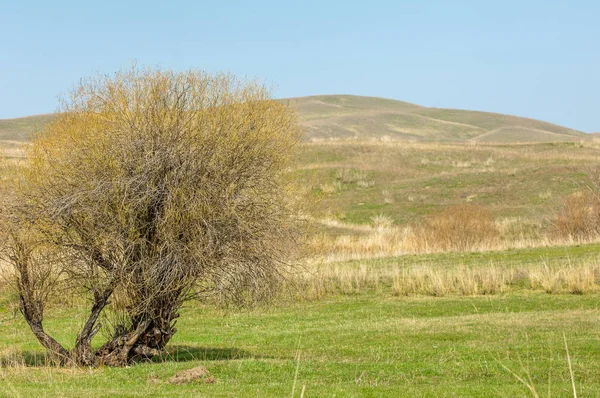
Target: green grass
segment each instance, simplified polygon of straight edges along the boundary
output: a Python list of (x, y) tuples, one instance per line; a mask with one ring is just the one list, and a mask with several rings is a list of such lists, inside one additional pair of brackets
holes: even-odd
[[(403, 298), (381, 297), (370, 294), (354, 297), (342, 297), (321, 302), (257, 312), (224, 314), (208, 310), (190, 309), (184, 311), (179, 333), (171, 345), (172, 358), (163, 363), (141, 364), (126, 369), (72, 370), (32, 367), (2, 368), (0, 375), (2, 392), (7, 395), (88, 396), (199, 396), (291, 396), (295, 370), (298, 365), (298, 386), (306, 385), (306, 396), (502, 396), (526, 393), (525, 388), (501, 366), (506, 366), (521, 374), (527, 369), (540, 389), (545, 390), (549, 376), (554, 396), (564, 396), (569, 393), (570, 385), (562, 334), (567, 333), (578, 388), (583, 396), (600, 395), (600, 356), (594, 344), (600, 337), (599, 303), (596, 297), (580, 296), (552, 296), (536, 293), (502, 296), (455, 298)], [(220, 381), (212, 386), (198, 383), (176, 386), (163, 382), (178, 371), (204, 365)], [(2, 325), (1, 335), (8, 334), (12, 346), (32, 350), (31, 338), (21, 320)], [(149, 384), (152, 377), (158, 377), (163, 383)]]
[[(600, 334), (600, 302), (596, 295), (549, 294), (525, 289), (489, 296), (393, 297), (388, 288), (345, 295), (337, 294), (315, 302), (291, 302), (274, 307), (251, 310), (217, 310), (202, 306), (188, 305), (182, 312), (177, 333), (169, 347), (169, 354), (153, 363), (139, 364), (123, 369), (60, 369), (43, 366), (43, 352), (20, 316), (13, 313), (11, 302), (5, 294), (0, 306), (0, 356), (4, 362), (25, 357), (27, 365), (0, 366), (0, 396), (71, 396), (75, 397), (128, 396), (251, 396), (272, 397), (291, 396), (294, 384), (296, 398), (305, 387), (305, 397), (378, 397), (525, 396), (528, 390), (505, 367), (525, 378), (528, 373), (541, 396), (545, 396), (549, 382), (553, 396), (570, 396), (571, 386), (563, 335), (567, 337), (578, 393), (582, 396), (598, 396), (600, 392), (600, 351), (596, 348)], [(411, 256), (368, 261), (370, 267), (383, 267), (401, 262), (405, 267), (426, 264), (442, 267), (456, 267), (462, 264), (486, 267), (490, 262), (517, 264), (526, 267), (544, 260), (551, 264), (592, 260), (597, 257), (598, 245), (501, 252)], [(84, 320), (85, 310), (78, 308), (53, 309), (48, 316), (47, 329), (65, 343), (74, 341), (74, 330)], [(204, 365), (219, 382), (207, 385), (199, 381), (181, 385), (170, 385), (166, 380), (180, 371)]]

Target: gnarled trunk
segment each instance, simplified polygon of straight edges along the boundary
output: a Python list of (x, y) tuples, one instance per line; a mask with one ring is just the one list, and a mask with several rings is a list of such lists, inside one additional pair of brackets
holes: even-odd
[(171, 313), (166, 316), (156, 318), (149, 320), (140, 317), (128, 331), (120, 325), (116, 327), (112, 339), (106, 343), (99, 349), (95, 352), (95, 358), (96, 364), (110, 366), (124, 366), (130, 363), (141, 360), (147, 360), (161, 353), (176, 331), (175, 325), (178, 314)]
[(108, 299), (111, 295), (113, 291), (113, 287), (109, 287), (101, 293), (94, 292), (94, 302), (90, 316), (76, 339), (76, 344), (73, 353), (74, 361), (81, 366), (94, 366), (96, 361), (94, 353), (91, 346), (91, 341), (101, 328), (101, 324), (96, 324), (97, 319), (104, 308), (108, 303)]
[(32, 307), (32, 305), (21, 293), (20, 298), (20, 310), (35, 336), (42, 346), (46, 348), (50, 354), (52, 358), (56, 360), (61, 365), (69, 364), (72, 362), (71, 353), (53, 338), (45, 332), (41, 319), (35, 315), (36, 311)]
[(108, 287), (101, 291), (95, 291), (93, 303), (90, 314), (81, 331), (77, 336), (74, 349), (70, 352), (44, 330), (43, 325), (44, 303), (33, 293), (33, 286), (29, 270), (31, 259), (28, 252), (20, 247), (13, 257), (19, 274), (18, 287), (20, 299), (20, 309), (25, 319), (39, 342), (60, 365), (95, 366), (101, 365), (114, 366), (125, 366), (137, 360), (149, 359), (160, 354), (176, 331), (175, 327), (176, 319), (179, 315), (175, 311), (179, 307), (180, 301), (178, 296), (179, 292), (175, 292), (175, 296), (156, 300), (147, 312), (136, 316), (129, 314), (133, 325), (127, 330), (121, 325), (117, 326), (112, 338), (96, 351), (92, 350), (92, 340), (101, 328), (97, 321), (102, 311), (108, 304), (114, 289), (113, 283), (109, 282)]

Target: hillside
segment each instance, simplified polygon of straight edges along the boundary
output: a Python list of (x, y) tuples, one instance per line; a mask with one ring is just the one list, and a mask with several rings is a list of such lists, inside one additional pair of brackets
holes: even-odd
[(52, 114), (44, 114), (42, 115), (37, 115), (19, 118), (9, 119), (0, 119), (0, 140), (7, 141), (25, 141), (29, 139), (37, 128), (41, 128), (52, 119)]
[[(487, 142), (536, 142), (577, 141), (589, 139), (591, 136), (582, 132), (545, 122), (531, 119), (494, 113), (451, 109), (429, 108), (405, 102), (381, 98), (346, 95), (326, 95), (284, 99), (297, 109), (301, 122), (306, 129), (306, 140), (313, 140), (335, 138), (377, 138), (386, 137), (416, 141)], [(0, 140), (24, 141), (30, 138), (36, 126), (41, 127), (51, 119), (52, 115), (38, 115), (22, 118), (0, 120)]]
[(388, 136), (394, 138), (402, 138), (423, 141), (462, 141), (513, 142), (577, 141), (590, 138), (586, 133), (545, 122), (526, 118), (494, 113), (451, 109), (429, 108), (409, 103), (379, 98), (344, 95), (325, 95), (290, 99), (290, 103), (296, 106), (303, 124), (306, 128), (307, 139), (312, 140), (317, 139), (346, 137), (367, 138)]

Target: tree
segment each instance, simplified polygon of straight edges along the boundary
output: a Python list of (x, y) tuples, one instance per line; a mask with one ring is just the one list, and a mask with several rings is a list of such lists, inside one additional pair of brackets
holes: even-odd
[[(210, 75), (198, 71), (176, 72), (134, 67), (111, 76), (98, 76), (81, 82), (63, 102), (62, 108), (31, 144), (13, 201), (3, 207), (4, 257), (12, 265), (22, 313), (40, 343), (63, 363), (122, 366), (136, 360), (158, 355), (173, 336), (179, 309), (185, 301), (197, 298), (239, 303), (269, 298), (284, 275), (299, 235), (286, 172), (301, 135), (293, 109), (270, 98), (264, 87), (226, 75)], [(63, 294), (67, 290), (86, 295), (92, 301), (89, 315), (77, 337), (74, 350), (67, 350), (43, 329), (44, 309), (53, 294)], [(92, 340), (101, 328), (98, 319), (107, 308), (121, 320), (102, 347), (92, 350)]]

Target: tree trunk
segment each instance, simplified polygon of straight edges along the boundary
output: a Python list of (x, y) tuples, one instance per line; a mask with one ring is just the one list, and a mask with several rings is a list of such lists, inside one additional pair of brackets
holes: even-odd
[(94, 302), (90, 316), (76, 339), (76, 345), (73, 353), (73, 357), (76, 363), (81, 366), (93, 366), (95, 363), (94, 353), (91, 346), (91, 341), (101, 328), (101, 324), (96, 324), (97, 319), (104, 308), (108, 303), (108, 299), (114, 290), (110, 287), (101, 293), (94, 293)]
[(96, 364), (117, 367), (125, 366), (133, 362), (141, 360), (148, 360), (161, 353), (176, 331), (174, 319), (178, 317), (178, 314), (173, 314), (167, 317), (162, 317), (151, 320), (139, 320), (127, 331), (120, 325), (116, 327), (112, 340), (103, 345), (103, 346), (95, 352)]
[(15, 266), (19, 276), (17, 285), (19, 294), (19, 304), (20, 310), (35, 336), (42, 346), (48, 350), (50, 354), (59, 364), (63, 365), (71, 362), (71, 357), (69, 352), (59, 343), (44, 331), (43, 322), (44, 303), (40, 299), (35, 296), (30, 278), (30, 274), (29, 270), (30, 264), (30, 250), (15, 236), (15, 244), (14, 251), (11, 256), (11, 260)]
[(61, 365), (65, 365), (72, 362), (70, 352), (65, 349), (62, 345), (44, 331), (42, 322), (34, 315), (35, 311), (24, 297), (23, 295), (20, 295), (20, 309), (24, 317), (40, 344), (48, 350), (53, 358)]

